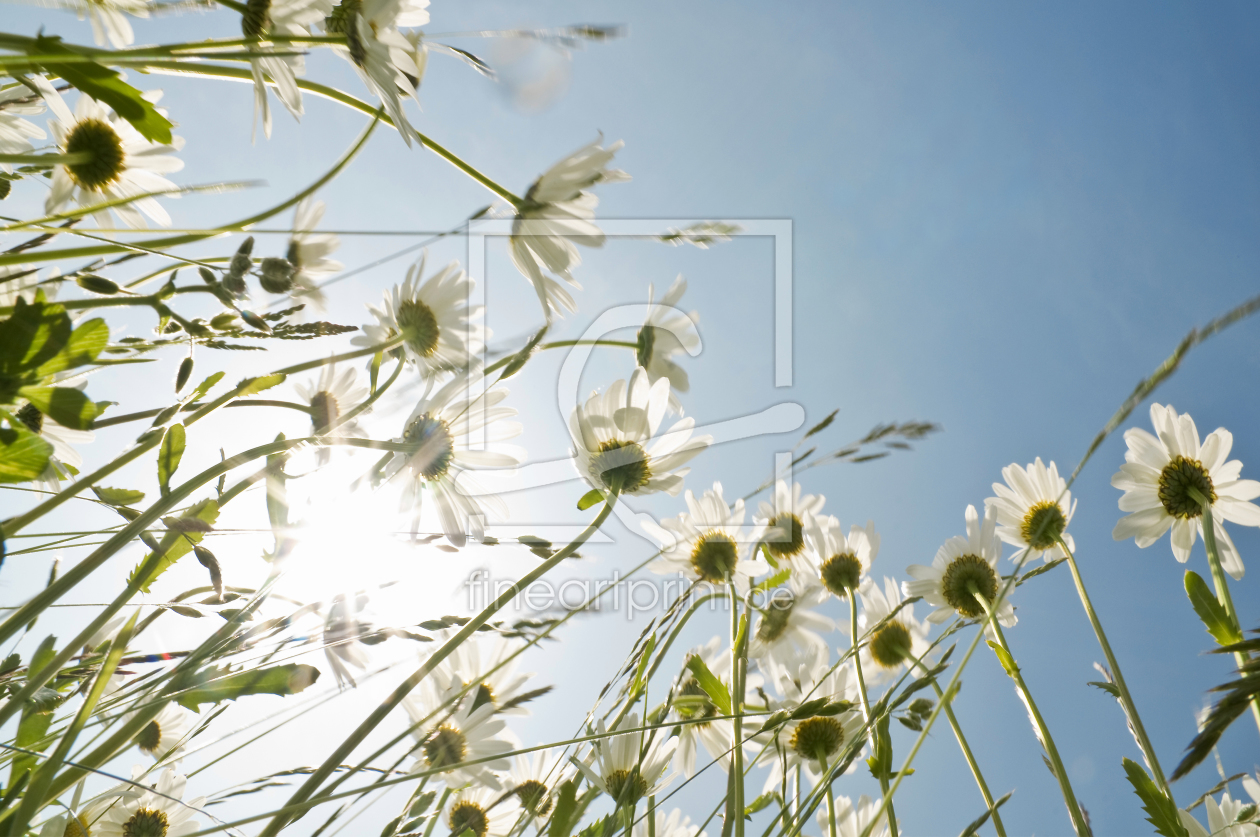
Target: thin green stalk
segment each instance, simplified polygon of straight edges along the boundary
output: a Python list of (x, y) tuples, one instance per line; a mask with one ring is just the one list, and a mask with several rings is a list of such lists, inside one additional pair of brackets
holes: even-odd
[(1063, 763), (1048, 727), (1036, 704), (1008, 645), (1001, 627), (996, 618), (994, 609), (973, 582), (970, 586), (973, 595), (985, 610), (988, 623), (993, 630), (997, 645), (1006, 655), (1005, 659), (998, 655), (1003, 667), (1014, 681), (1026, 705), (1059, 784), (1077, 837), (1088, 837), (1091, 832), (1082, 814)]
[(1087, 592), (1073, 553), (1060, 534), (1057, 539), (1066, 556), (1079, 597), (1105, 656), (1127, 716), (1132, 724), (1134, 734), (1157, 783), (1169, 800), (1174, 800), (1172, 791), (1166, 780), (1153, 746), (1150, 741), (1116, 658)]
[[(837, 837), (837, 827), (834, 798), (831, 788), (831, 783), (828, 779), (824, 792), (828, 815), (829, 831), (829, 837)], [(825, 754), (821, 752), (818, 753), (822, 775), (827, 776), (829, 772)]]
[(424, 833), (424, 837), (431, 837), (432, 833), (437, 822), (441, 817), (442, 810), (452, 793), (451, 788), (446, 787), (434, 810), (434, 814), (427, 826)]
[[(610, 514), (619, 492), (619, 485), (610, 491), (602, 509), (590, 525), (571, 542), (529, 573), (519, 579), (426, 659), (425, 663), (395, 689), (333, 752), (290, 798), (289, 806), (306, 802), (327, 778), (392, 710), (435, 668), (461, 644), (496, 613), (516, 598), (519, 592), (568, 558), (597, 531)], [(289, 822), (283, 814), (276, 814), (258, 837), (273, 837)]]
[(53, 154), (0, 154), (0, 163), (13, 164), (44, 165), (54, 165), (59, 164), (68, 166), (90, 162), (93, 158), (93, 152), (73, 152), (75, 153)]
[[(866, 727), (873, 736), (876, 730), (872, 717), (861, 664), (860, 645), (857, 622), (857, 595), (855, 587), (848, 587), (852, 648), (852, 652)], [(886, 809), (891, 837), (897, 837), (898, 829), (894, 806), (888, 801)], [(882, 794), (887, 800), (889, 796), (889, 781), (886, 775), (880, 775), (879, 780)], [(831, 794), (829, 785), (826, 791), (829, 799)]]
[[(638, 344), (625, 341), (601, 340), (567, 340), (563, 341), (554, 341), (542, 344), (537, 349), (542, 350), (567, 347), (582, 345), (603, 346), (637, 349)], [(515, 357), (515, 353), (510, 353), (486, 367), (485, 374), (487, 375), (507, 365)]]
[[(1202, 508), (1203, 538), (1217, 597), (1231, 622), (1237, 635), (1242, 636), (1241, 627), (1228, 585), (1228, 580), (1223, 570), (1219, 555), (1214, 528), (1213, 513), (1211, 502), (1197, 489), (1192, 486), (1187, 490), (1195, 500), (1199, 502)], [(1254, 696), (1250, 705), (1254, 719), (1260, 730), (1260, 695)], [(1246, 651), (1233, 653), (1240, 670), (1250, 660), (1250, 656)]]
[[(945, 704), (944, 711), (957, 741), (971, 771), (993, 820), (998, 837), (1006, 837), (1004, 826), (993, 797), (976, 759), (965, 737), (951, 705)], [(930, 672), (919, 659), (908, 654), (905, 659), (909, 665), (920, 670), (926, 678)], [(939, 703), (943, 698), (943, 692), (933, 677), (930, 682)]]
[(730, 639), (730, 678), (731, 704), (737, 719), (732, 723), (732, 740), (731, 767), (729, 778), (728, 822), (733, 823), (735, 837), (743, 837), (743, 805), (742, 734), (738, 707), (742, 706), (743, 694), (737, 691), (740, 656), (739, 652), (740, 636), (739, 600), (732, 580), (729, 585), (729, 597), (731, 612)]

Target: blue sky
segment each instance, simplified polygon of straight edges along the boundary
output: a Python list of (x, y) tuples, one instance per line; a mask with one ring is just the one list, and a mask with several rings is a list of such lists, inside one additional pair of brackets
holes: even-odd
[[(525, 108), (456, 61), (433, 57), (414, 124), (519, 192), (542, 170), (597, 134), (627, 142), (617, 161), (635, 180), (601, 189), (600, 215), (612, 218), (786, 218), (794, 222), (794, 388), (774, 388), (769, 311), (772, 251), (767, 240), (741, 240), (706, 252), (628, 241), (583, 253), (581, 313), (564, 326), (573, 334), (609, 304), (644, 301), (648, 281), (660, 290), (680, 271), (691, 281), (684, 307), (699, 310), (704, 352), (688, 365), (694, 387), (683, 403), (701, 423), (749, 413), (786, 399), (804, 405), (811, 422), (840, 406), (831, 439), (838, 445), (880, 421), (922, 419), (940, 422), (945, 432), (885, 462), (810, 471), (806, 483), (846, 525), (873, 518), (885, 537), (875, 573), (899, 577), (962, 528), (965, 505), (982, 503), (1003, 466), (1040, 456), (1069, 471), (1115, 408), (1189, 330), (1257, 292), (1258, 10), (1252, 4), (916, 4), (516, 3), (434, 4), (431, 31), (624, 22), (628, 37), (573, 53), (567, 86), (547, 109)], [(1080, 503), (1073, 528), (1085, 577), (1167, 769), (1194, 734), (1193, 712), (1229, 671), (1190, 610), (1166, 539), (1146, 550), (1110, 539), (1119, 493), (1108, 484), (1125, 450), (1118, 436), (1104, 444), (1073, 490)], [(1020, 625), (1008, 635), (1100, 836), (1149, 832), (1120, 769), (1121, 757), (1139, 757), (1113, 701), (1089, 686), (1099, 654), (1064, 568), (1018, 591)], [(249, 87), (153, 77), (189, 143), (180, 183), (261, 177), (266, 193), (185, 198), (170, 207), (179, 225), (225, 220), (294, 192), (329, 166), (364, 122), (312, 97), (301, 127), (279, 110), (273, 140), (248, 144)], [(444, 230), (491, 200), (488, 194), (442, 161), (383, 133), (322, 196), (330, 205), (325, 225), (343, 229)], [(1004, 814), (1011, 833), (1065, 834), (1070, 827), (1011, 684), (983, 646), (967, 672), (957, 712), (997, 793), (1017, 789)], [(1245, 323), (1195, 351), (1155, 399), (1193, 414), (1202, 433), (1226, 425), (1249, 477), (1260, 467), (1259, 323)], [(604, 615), (565, 635), (564, 653), (530, 661), (573, 694), (522, 725), (524, 738), (561, 735), (642, 626)], [(954, 834), (980, 812), (980, 802), (946, 729), (937, 730), (897, 801), (908, 834)], [(524, 414), (540, 416), (521, 442), (539, 459), (563, 455), (568, 443), (550, 391), (559, 359), (542, 358), (521, 376), (512, 392)], [(789, 436), (732, 444), (697, 460), (688, 485), (699, 490), (718, 478), (736, 495), (754, 487)], [(537, 327), (532, 295), (498, 248), (488, 264), (489, 324), (505, 340)], [(232, 15), (220, 13), (137, 23), (138, 42), (235, 33)], [(333, 298), (357, 324), (357, 306), (401, 278), (403, 260), (343, 282)], [(88, 41), (87, 26), (64, 13), (23, 7), (6, 13), (6, 29), (30, 34), (41, 23), (71, 40)], [(1253, 769), (1256, 731), (1244, 717), (1220, 747), (1228, 773)], [(547, 521), (577, 521), (572, 483), (527, 503)], [(597, 552), (594, 573), (642, 559), (644, 542), (615, 530), (618, 546)], [(348, 237), (340, 257), (350, 268), (366, 263), (404, 243)], [(627, 372), (628, 352), (597, 357), (582, 381), (594, 388)], [(1245, 626), (1256, 624), (1260, 601), (1254, 569), (1233, 591)], [(317, 56), (311, 75), (362, 90), (345, 65)], [(1206, 767), (1175, 788), (1183, 805), (1217, 781)], [(682, 804), (695, 818), (719, 786), (703, 782)], [(509, 74), (528, 82), (530, 69), (564, 64), (538, 51)], [(507, 63), (504, 47), (465, 38), (454, 43)], [(1244, 560), (1258, 552), (1260, 535), (1234, 528)], [(434, 259), (465, 258), (462, 241), (434, 246)], [(845, 793), (877, 792), (870, 778), (852, 777)], [(677, 514), (677, 501), (648, 504), (659, 515)], [(1201, 546), (1188, 566), (1207, 576)], [(47, 572), (42, 565), (21, 575), (33, 585)], [(1144, 404), (1126, 426), (1147, 424)], [(721, 626), (695, 629), (696, 644)]]

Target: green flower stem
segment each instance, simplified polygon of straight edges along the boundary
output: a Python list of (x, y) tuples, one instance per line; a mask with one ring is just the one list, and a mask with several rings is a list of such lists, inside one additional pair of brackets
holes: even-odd
[[(637, 344), (625, 341), (603, 340), (567, 340), (563, 341), (554, 341), (542, 344), (537, 348), (541, 350), (582, 345), (603, 346), (637, 349)], [(485, 374), (487, 375), (507, 365), (515, 356), (514, 352), (494, 362), (485, 369)]]
[[(1211, 502), (1196, 488), (1189, 486), (1188, 491), (1195, 500), (1199, 502), (1202, 508), (1203, 538), (1217, 597), (1238, 636), (1242, 635), (1239, 619), (1228, 586), (1228, 580), (1221, 564), (1215, 535), (1213, 513)], [(1260, 695), (1255, 695), (1250, 703), (1253, 716), (1260, 730)], [(1250, 656), (1246, 651), (1233, 653), (1240, 670), (1250, 660)]]
[[(156, 408), (149, 410), (127, 414), (93, 422), (91, 429), (95, 430), (130, 422), (154, 417), (161, 413), (166, 408)], [(275, 407), (292, 409), (310, 414), (309, 406), (286, 401), (268, 400), (235, 401), (224, 406), (228, 408), (245, 407)], [(193, 411), (206, 405), (202, 402), (197, 402), (183, 406), (182, 411)]]
[(740, 649), (741, 641), (739, 600), (733, 580), (729, 584), (729, 599), (731, 611), (730, 641), (731, 645), (730, 682), (731, 705), (735, 719), (732, 725), (732, 740), (729, 796), (727, 813), (728, 821), (733, 824), (734, 837), (743, 837), (743, 789), (743, 759), (741, 713), (743, 701), (743, 692), (739, 690), (741, 658)]
[(62, 154), (0, 154), (0, 163), (35, 165), (75, 165), (90, 162), (93, 158), (93, 152), (78, 152)]
[[(981, 629), (976, 634), (957, 666), (941, 697), (925, 722), (923, 728), (903, 763), (888, 793), (884, 796), (879, 811), (868, 826), (862, 831), (859, 837), (868, 837), (882, 814), (891, 804), (891, 798), (895, 794), (942, 710), (949, 705), (957, 694), (960, 687), (962, 673), (972, 657), (984, 633)], [(1015, 581), (1028, 558), (1028, 550), (1024, 550), (1012, 575), (1006, 578), (1003, 585), (996, 598), (996, 602), (1000, 603), (1015, 585)]]
[[(438, 155), (493, 193), (517, 207), (524, 203), (521, 198), (491, 179), (456, 155), (424, 134), (412, 128), (414, 135), (424, 146)], [(254, 83), (250, 68), (227, 67), (171, 61), (157, 61), (144, 65), (149, 69), (165, 70), (171, 73), (232, 79)], [(376, 115), (380, 109), (336, 88), (299, 78), (296, 83), (300, 89), (329, 99), (370, 115)], [(382, 114), (379, 120), (398, 129), (389, 117)], [(275, 86), (273, 81), (268, 80), (268, 84)]]
[(1079, 597), (1105, 656), (1127, 716), (1131, 720), (1134, 734), (1146, 760), (1153, 772), (1156, 781), (1169, 800), (1174, 800), (1171, 789), (1166, 780), (1153, 746), (1150, 741), (1116, 658), (1084, 585), (1082, 577), (1072, 552), (1060, 534), (1057, 539), (1066, 556)]
[[(496, 613), (515, 599), (519, 592), (568, 558), (593, 535), (610, 515), (620, 490), (619, 485), (610, 491), (602, 509), (588, 527), (571, 542), (517, 581), (465, 625), (445, 643), (431, 654), (422, 665), (390, 694), (325, 760), (291, 796), (287, 807), (305, 803), (328, 777), (420, 682), (461, 644)], [(274, 837), (289, 821), (287, 815), (276, 813), (258, 837)]]
[[(825, 793), (829, 827), (829, 837), (837, 837), (837, 827), (834, 798), (831, 788), (831, 783), (829, 778), (824, 791)], [(829, 776), (829, 771), (825, 754), (819, 751), (818, 758), (820, 763), (821, 771), (824, 776)]]
[[(1048, 727), (1035, 702), (1018, 666), (1015, 662), (993, 608), (972, 582), (970, 591), (984, 609), (989, 624), (992, 628), (998, 645), (1011, 661), (1011, 667), (1007, 672), (1014, 681), (1027, 706), (1030, 715), (1052, 765), (1076, 833), (1080, 837), (1087, 837), (1091, 832), (1082, 815), (1061, 758)], [(1005, 661), (999, 656), (999, 660), (1006, 669)]]
[[(860, 659), (860, 640), (858, 632), (856, 608), (857, 604), (857, 593), (855, 587), (848, 587), (852, 648), (852, 652), (866, 727), (873, 736), (875, 729), (874, 721), (872, 717)], [(891, 837), (897, 837), (898, 829), (895, 810), (890, 801), (885, 805)], [(887, 801), (889, 797), (889, 781), (886, 775), (880, 775), (879, 780), (882, 794)], [(826, 791), (829, 799), (831, 794), (829, 785)]]
[[(1004, 826), (990, 790), (972, 751), (965, 737), (951, 705), (947, 703), (944, 706), (944, 711), (957, 741), (991, 815), (998, 837), (1006, 837)], [(907, 654), (906, 659), (908, 664), (922, 672), (925, 677), (930, 673), (919, 659)], [(933, 677), (930, 682), (939, 702), (943, 699), (943, 691)]]
[(406, 338), (400, 334), (380, 344), (365, 348), (302, 363), (276, 370), (273, 374), (279, 374), (290, 375), (338, 362), (372, 355), (378, 352), (386, 352), (401, 345)]

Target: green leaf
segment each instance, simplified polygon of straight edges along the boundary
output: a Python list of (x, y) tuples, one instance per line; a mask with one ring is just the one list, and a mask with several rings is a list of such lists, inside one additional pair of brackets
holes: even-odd
[(78, 430), (89, 430), (97, 413), (97, 406), (82, 390), (70, 387), (44, 387), (26, 386), (19, 389), (19, 394), (27, 399), (43, 413), (62, 426)]
[(978, 832), (978, 831), (990, 817), (991, 813), (999, 808), (1009, 800), (1013, 793), (1012, 791), (995, 801), (992, 809), (988, 809), (979, 817), (967, 826), (967, 827), (958, 837), (971, 837)]
[[(20, 373), (32, 371), (58, 356), (70, 338), (73, 328), (72, 320), (61, 306), (42, 302), (27, 303), (20, 296), (16, 301), (13, 313), (7, 318), (0, 321), (0, 373), (20, 379)], [(0, 393), (0, 400), (11, 401), (16, 394), (16, 388)]]
[(749, 817), (754, 814), (764, 809), (775, 800), (775, 792), (767, 792), (759, 796), (746, 806), (744, 812), (745, 817)]
[(16, 419), (10, 418), (7, 427), (0, 427), (0, 483), (26, 482), (35, 479), (41, 475), (48, 466), (49, 459), (53, 452), (53, 446)]
[(611, 837), (618, 829), (618, 813), (613, 813), (593, 822), (580, 832), (578, 837)]
[(146, 495), (141, 491), (117, 488), (92, 486), (93, 491), (99, 500), (112, 506), (130, 506), (142, 502)]
[(592, 489), (585, 494), (577, 501), (577, 509), (583, 511), (595, 505), (604, 501), (604, 495), (602, 491), (598, 489)]
[(1117, 686), (1110, 682), (1094, 681), (1088, 681), (1087, 685), (1093, 686), (1106, 692), (1118, 700), (1122, 698)]
[(201, 541), (205, 533), (190, 529), (198, 521), (211, 526), (217, 519), (219, 512), (218, 502), (213, 499), (206, 499), (190, 507), (178, 520), (184, 522), (186, 526), (167, 531), (159, 543), (157, 552), (161, 557), (145, 575), (140, 574), (155, 553), (149, 553), (135, 568), (128, 580), (129, 585), (147, 593), (152, 583), (171, 566), (191, 550), (193, 545)]
[(1219, 645), (1223, 646), (1242, 641), (1243, 637), (1205, 581), (1195, 572), (1187, 570), (1184, 580), (1185, 588), (1192, 606), (1209, 633)]
[(1006, 649), (991, 640), (986, 640), (987, 644), (992, 648), (999, 661), (1008, 675), (1014, 679), (1019, 670), (1017, 665), (1014, 660)]
[(1187, 830), (1180, 821), (1175, 803), (1163, 794), (1143, 768), (1130, 759), (1124, 758), (1122, 763), (1127, 776), (1142, 804), (1143, 809), (1148, 815), (1147, 819), (1155, 828), (1157, 833), (1166, 837), (1188, 837)]
[(60, 55), (77, 57), (83, 54), (64, 45), (59, 37), (50, 37), (39, 35), (28, 50), (29, 54), (41, 56), (39, 63), (48, 71), (60, 77), (83, 93), (111, 107), (121, 117), (129, 122), (145, 138), (155, 143), (170, 144), (172, 123), (158, 112), (153, 104), (142, 98), (141, 92), (123, 81), (117, 71), (93, 62), (65, 62), (49, 61), (46, 57)]
[(641, 655), (638, 666), (629, 691), (630, 696), (635, 696), (639, 694), (644, 686), (644, 677), (653, 651), (656, 643), (656, 636), (653, 634), (648, 637)]
[(286, 380), (286, 376), (280, 372), (243, 380), (239, 385), (239, 391), (236, 397), (245, 397), (256, 394), (281, 384)]
[(163, 495), (169, 494), (170, 479), (177, 469), (182, 458), (186, 444), (186, 434), (183, 424), (177, 423), (172, 425), (167, 429), (159, 450), (158, 461), (158, 477), (161, 490)]
[(791, 569), (787, 568), (765, 579), (753, 588), (757, 590), (764, 590), (779, 586), (787, 581), (791, 576)]
[(575, 817), (577, 784), (574, 779), (570, 779), (559, 786), (554, 813), (552, 817), (548, 832), (548, 837), (568, 837), (572, 832)]
[(891, 778), (893, 774), (892, 764), (893, 756), (891, 737), (889, 733), (890, 717), (884, 714), (876, 723), (874, 731), (872, 749), (872, 756), (866, 760), (871, 773), (876, 779), (884, 779)]
[(303, 664), (285, 664), (271, 667), (230, 673), (229, 667), (213, 667), (198, 673), (199, 684), (180, 694), (176, 699), (179, 704), (198, 713), (200, 705), (228, 700), (235, 700), (244, 696), (264, 694), (283, 696), (297, 694), (315, 682), (319, 676), (319, 670), (312, 666)]
[(525, 346), (513, 356), (500, 374), (499, 380), (504, 380), (513, 376), (519, 372), (534, 354), (538, 345), (547, 332), (550, 326), (544, 326), (532, 336)]
[[(37, 694), (36, 698), (26, 704), (23, 708), (17, 731), (15, 745), (30, 750), (42, 751), (41, 743), (47, 733), (54, 716), (50, 701), (39, 699), (44, 696)], [(33, 656), (29, 670), (31, 674), (39, 673), (55, 656), (55, 637), (49, 636), (43, 640)], [(36, 766), (37, 756), (15, 752), (10, 771), (10, 781), (11, 785), (23, 774)], [(54, 691), (45, 689), (40, 693), (51, 692), (54, 706), (58, 696)]]
[(188, 403), (194, 402), (202, 397), (224, 377), (224, 372), (220, 371), (214, 373), (201, 382), (190, 394), (185, 400)]
[(732, 704), (731, 697), (727, 689), (722, 683), (708, 668), (702, 659), (697, 655), (691, 655), (686, 662), (686, 666), (693, 674), (699, 684), (723, 715), (732, 715)]
[(824, 430), (833, 422), (839, 411), (839, 407), (833, 411), (817, 424), (808, 430), (806, 434), (802, 437), (802, 441)]
[(38, 366), (35, 371), (38, 376), (45, 377), (69, 369), (95, 362), (108, 343), (109, 328), (103, 319), (96, 318), (82, 324), (73, 330), (64, 345), (56, 355)]

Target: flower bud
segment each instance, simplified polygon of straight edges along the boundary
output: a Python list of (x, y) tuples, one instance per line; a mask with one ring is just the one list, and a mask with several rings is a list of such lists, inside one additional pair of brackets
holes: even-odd
[(77, 284), (82, 288), (90, 292), (105, 295), (112, 295), (119, 293), (119, 286), (114, 282), (108, 279), (92, 274), (85, 274), (76, 278)]
[(220, 331), (229, 330), (235, 327), (237, 316), (235, 312), (229, 311), (218, 314), (209, 321), (210, 328)]
[(182, 361), (178, 370), (175, 385), (175, 392), (177, 393), (186, 385), (193, 370), (194, 362), (192, 357), (187, 357)]
[(260, 283), (263, 289), (269, 293), (276, 294), (283, 294), (289, 292), (293, 286), (294, 267), (287, 259), (270, 257), (262, 259), (260, 267), (261, 274)]
[(260, 331), (271, 333), (271, 328), (263, 318), (247, 310), (240, 310), (240, 317), (250, 326)]

